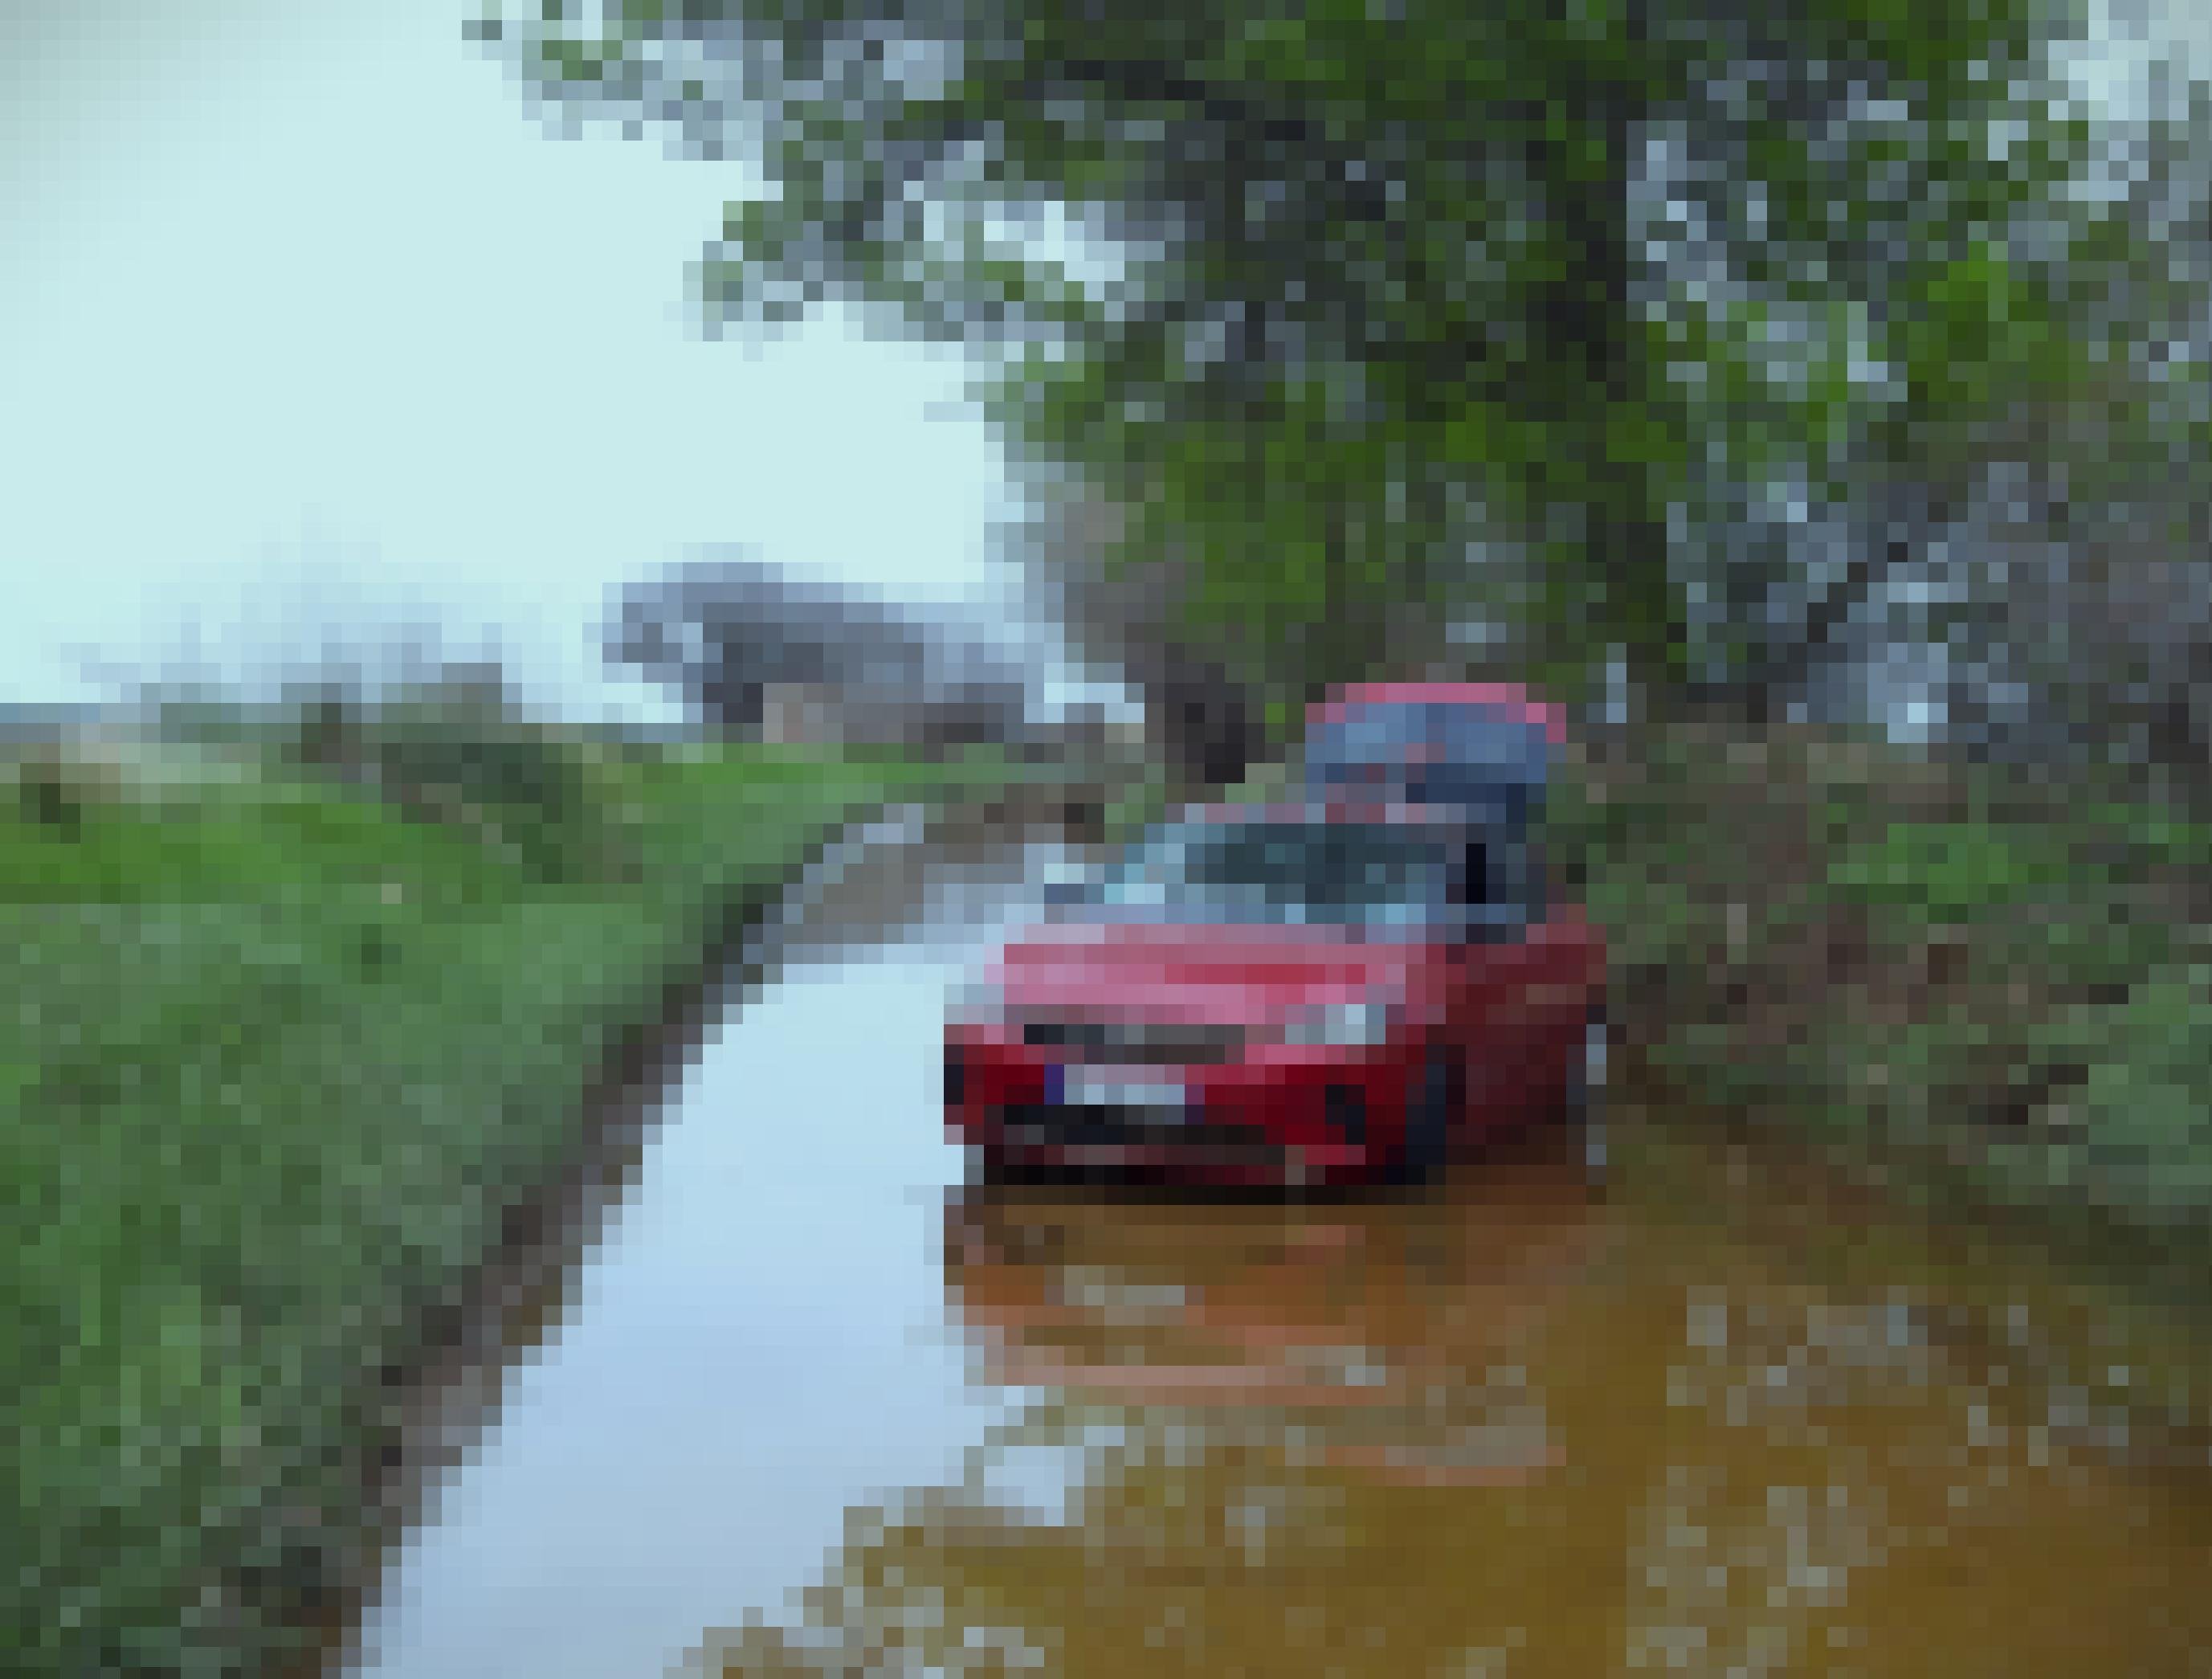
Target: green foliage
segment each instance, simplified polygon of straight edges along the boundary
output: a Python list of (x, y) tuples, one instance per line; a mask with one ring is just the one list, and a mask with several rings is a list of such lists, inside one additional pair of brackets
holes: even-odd
[(2212, 1210), (2212, 1075), (2200, 1048), (2212, 1014), (2201, 940), (2187, 911), (2212, 851), (2202, 826), (2090, 787), (2056, 788), (2008, 770), (1909, 757), (1866, 743), (1737, 739), (1680, 732), (1642, 739), (1632, 763), (1602, 763), (1563, 779), (1549, 801), (1549, 840), (1608, 934), (1621, 1007), (1647, 1038), (1653, 1062), (1700, 1106), (1780, 1129), (1975, 1202), (2010, 1204), (2077, 1231), (2120, 1231), (2158, 1243), (2199, 1239)]
[(2069, 1140), (2078, 1142), (2098, 1193), (2110, 1200), (2154, 1210), (2161, 1223), (2199, 1224), (2212, 1204), (2212, 1074), (2203, 1049), (2212, 1025), (2212, 992), (2205, 967), (2179, 964), (2141, 979), (2120, 1005), (2071, 1010), (2056, 1025), (2054, 1049), (2086, 1069), (2082, 1085), (2069, 1099), (2063, 1125)]
[(612, 867), (618, 838), (601, 823), (593, 756), (577, 741), (522, 716), (501, 692), (472, 693), (453, 683), (434, 682), (374, 703), (343, 686), (332, 686), (302, 704), (282, 745), (283, 757), (303, 771), (377, 795), (413, 820), (465, 834), (495, 853), (518, 860), (536, 877), (549, 883), (581, 881)]
[(36, 829), (62, 839), (81, 833), (88, 818), (117, 805), (121, 788), (118, 776), (58, 746), (39, 746), (22, 756), (11, 768), (16, 814)]
[[(1274, 693), (1359, 673), (1390, 656), (1406, 605), (1517, 614), (1560, 685), (1572, 688), (1618, 644), (1648, 676), (1683, 673), (1692, 635), (1685, 575), (1724, 609), (1713, 645), (1745, 655), (1744, 624), (1772, 579), (1728, 570), (1711, 550), (1744, 487), (1790, 471), (1833, 502), (1895, 473), (1965, 481), (1996, 423), (2027, 403), (2103, 402), (2143, 322), (2088, 307), (2090, 291), (2160, 272), (2121, 210), (2067, 196), (2091, 139), (2047, 85), (2043, 44), (2079, 20), (2045, 0), (1827, 0), (1763, 12), (1717, 0), (1495, 8), (1431, 3), (1261, 7), (787, 6), (773, 0), (712, 0), (680, 10), (688, 42), (709, 21), (737, 26), (675, 66), (676, 15), (659, 5), (612, 4), (604, 23), (511, 21), (500, 32), (539, 90), (583, 111), (680, 124), (696, 145), (750, 144), (774, 190), (732, 211), (702, 271), (708, 303), (740, 323), (774, 326), (835, 295), (878, 307), (888, 325), (1004, 352), (988, 399), (1018, 458), (1078, 472), (1133, 514), (1121, 551), (1186, 567), (1190, 617)], [(1111, 278), (1004, 227), (1053, 207), (1116, 251)]]
[(2073, 863), (2064, 836), (2039, 829), (2005, 828), (1978, 821), (1894, 824), (1875, 837), (1842, 848), (1826, 872), (1829, 891), (1844, 898), (1877, 903), (1941, 922), (1978, 916), (2081, 885), (2084, 872)]

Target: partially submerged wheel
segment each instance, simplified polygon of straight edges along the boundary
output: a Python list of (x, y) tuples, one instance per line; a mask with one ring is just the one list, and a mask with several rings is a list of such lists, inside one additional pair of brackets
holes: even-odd
[(1606, 1017), (1598, 1013), (1589, 1021), (1577, 1061), (1571, 1069), (1568, 1092), (1568, 1116), (1581, 1129), (1585, 1169), (1592, 1182), (1602, 1184), (1608, 1171), (1607, 1099), (1610, 1035)]
[(1448, 1163), (1453, 1146), (1453, 1134), (1463, 1104), (1463, 1068), (1460, 1058), (1443, 1048), (1431, 1049), (1407, 1112), (1401, 1161), (1401, 1177), (1410, 1182), (1421, 1182), (1440, 1173)]

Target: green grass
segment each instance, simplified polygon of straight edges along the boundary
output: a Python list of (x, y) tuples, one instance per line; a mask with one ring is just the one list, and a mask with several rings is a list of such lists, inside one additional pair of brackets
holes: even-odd
[(302, 1631), (271, 1608), (308, 1615), (344, 1574), (362, 1536), (362, 1457), (380, 1436), (379, 1370), (409, 1356), (426, 1311), (489, 1248), (507, 1196), (546, 1178), (575, 1142), (580, 1089), (612, 1032), (649, 1010), (661, 974), (696, 949), (714, 905), (774, 890), (829, 833), (884, 798), (1004, 778), (1003, 761), (942, 766), (760, 749), (600, 755), (589, 764), (588, 874), (550, 881), (540, 855), (484, 827), (409, 819), (370, 794), (282, 774), (201, 783), (140, 800), (108, 793), (75, 801), (65, 821), (0, 800), (0, 1181), (9, 1247), (0, 1284), (9, 1338), (1, 1373), (27, 1557), (4, 1576), (10, 1671), (122, 1674), (264, 1671)]
[(1633, 751), (1564, 781), (1553, 799), (1552, 842), (1611, 936), (1620, 999), (1656, 1068), (1686, 1101), (1875, 1166), (1920, 1197), (2022, 1214), (2058, 1229), (2122, 1238), (2139, 1254), (2212, 1255), (2212, 1060), (2201, 1052), (2212, 1025), (2203, 902), (2212, 872), (2212, 830), (2114, 786), (2059, 787), (1986, 765), (1948, 763), (1802, 731), (1757, 741), (1684, 733), (1639, 740)]

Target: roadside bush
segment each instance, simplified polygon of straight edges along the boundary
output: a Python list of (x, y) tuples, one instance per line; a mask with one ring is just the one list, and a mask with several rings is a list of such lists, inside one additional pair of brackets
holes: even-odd
[[(2044, 1035), (2051, 1052), (2081, 1072), (2077, 1086), (2057, 1097), (2037, 1141), (2045, 1150), (2065, 1149), (2091, 1194), (2140, 1210), (2158, 1222), (2212, 1220), (2212, 1066), (2203, 1047), (2212, 1039), (2212, 970), (2191, 964), (2163, 971), (2140, 982), (2117, 1006), (2071, 1007), (2050, 1024)], [(2014, 1164), (2045, 1181), (2056, 1177), (2045, 1157)]]
[(1680, 1097), (1732, 1123), (1768, 1128), (1863, 1161), (1918, 1165), (1923, 1186), (2147, 1234), (2212, 1226), (2212, 1068), (2202, 1050), (2211, 1026), (2205, 831), (2114, 784), (2057, 784), (2013, 771), (1799, 731), (1739, 739), (1715, 728), (1618, 743), (1563, 774), (1550, 806), (1551, 845), (1611, 938), (1616, 1008)]
[(365, 749), (374, 787), (410, 816), (471, 830), (492, 847), (508, 853), (533, 875), (550, 882), (569, 882), (591, 873), (602, 812), (578, 745), (512, 720), (444, 716), (434, 708), (411, 709), (374, 723)]
[(15, 768), (14, 786), (16, 806), (21, 818), (38, 827), (62, 836), (73, 836), (82, 831), (88, 817), (119, 801), (123, 792), (121, 778), (110, 770), (88, 762), (62, 745), (44, 745), (22, 756)]
[(372, 696), (345, 678), (319, 681), (300, 697), (283, 735), (283, 754), (295, 768), (371, 792), (410, 818), (461, 831), (544, 884), (576, 884), (608, 879), (623, 868), (622, 825), (606, 797), (608, 780), (583, 738), (527, 717), (495, 667), (470, 666), (433, 676), (388, 694)]

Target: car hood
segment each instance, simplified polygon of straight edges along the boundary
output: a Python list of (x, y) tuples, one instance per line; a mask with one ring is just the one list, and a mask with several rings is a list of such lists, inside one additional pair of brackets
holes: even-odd
[(1212, 1025), (1266, 1025), (1306, 1008), (1337, 1002), (1404, 997), (1431, 957), (1423, 946), (1402, 941), (1366, 942), (1313, 929), (1217, 926), (1117, 925), (1106, 928), (1078, 926), (1039, 931), (1007, 945), (990, 968), (989, 984), (1006, 1009), (1018, 1013), (1136, 1018)]

